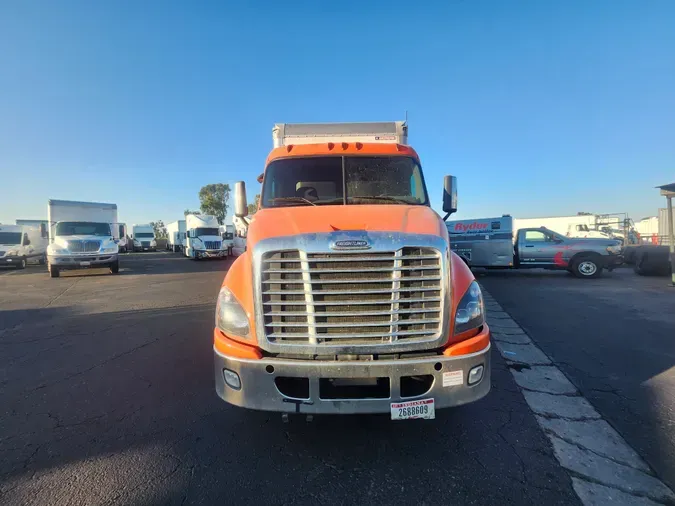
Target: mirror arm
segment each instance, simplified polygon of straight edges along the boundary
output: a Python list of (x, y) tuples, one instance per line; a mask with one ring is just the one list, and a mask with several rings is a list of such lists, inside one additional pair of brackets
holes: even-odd
[(452, 214), (449, 212), (448, 211), (444, 217), (443, 218), (444, 223), (450, 216)]

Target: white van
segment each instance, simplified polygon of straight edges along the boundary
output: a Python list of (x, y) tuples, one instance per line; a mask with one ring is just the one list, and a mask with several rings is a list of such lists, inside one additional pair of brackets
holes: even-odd
[(149, 224), (134, 224), (132, 227), (133, 251), (156, 251), (156, 247), (157, 245), (153, 226)]
[(228, 254), (227, 246), (224, 246), (219, 229), (220, 226), (215, 216), (209, 215), (196, 215), (190, 214), (186, 216), (186, 226), (187, 230), (186, 243), (184, 249), (185, 256), (197, 260), (204, 258), (226, 258)]
[(40, 265), (44, 265), (46, 261), (46, 251), (48, 243), (46, 231), (46, 227), (31, 227), (19, 225), (4, 225), (0, 224), (0, 265), (14, 266), (19, 269), (25, 268), (29, 259), (37, 259)]

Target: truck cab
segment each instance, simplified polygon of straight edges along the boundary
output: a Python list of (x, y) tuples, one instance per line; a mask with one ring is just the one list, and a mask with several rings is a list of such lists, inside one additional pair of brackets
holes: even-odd
[(13, 266), (19, 269), (24, 269), (27, 265), (28, 259), (37, 259), (40, 264), (44, 265), (46, 258), (46, 250), (47, 244), (46, 233), (43, 232), (44, 228), (23, 226), (24, 225), (6, 225), (0, 224), (0, 265), (9, 266)]
[[(217, 301), (214, 345), (216, 394), (231, 404), (253, 409), (310, 414), (390, 413), (392, 419), (433, 418), (436, 410), (479, 400), (490, 391), (490, 335), (480, 288), (466, 265), (450, 250), (445, 223), (431, 208), (418, 154), (407, 143), (407, 125), (403, 122), (358, 124), (276, 125), (273, 131), (274, 146), (266, 162), (258, 211), (248, 220), (244, 182), (235, 184), (235, 215), (248, 225), (246, 250), (236, 259), (226, 275)], [(444, 182), (444, 210), (448, 215), (456, 210), (456, 181), (448, 175)]]
[(216, 217), (211, 215), (202, 215), (188, 214), (186, 217), (186, 243), (184, 249), (184, 255), (194, 260), (210, 258), (226, 258), (228, 255), (228, 247), (223, 242), (220, 232), (220, 225)]
[(133, 224), (132, 229), (133, 251), (156, 251), (157, 244), (155, 234), (154, 227), (150, 224)]

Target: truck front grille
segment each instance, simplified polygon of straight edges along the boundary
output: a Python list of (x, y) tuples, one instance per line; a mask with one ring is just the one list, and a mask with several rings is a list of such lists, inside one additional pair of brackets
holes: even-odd
[(86, 253), (95, 252), (99, 251), (101, 245), (101, 241), (86, 240), (88, 241), (76, 240), (67, 241), (68, 250), (73, 253)]
[(391, 252), (355, 252), (307, 253), (297, 250), (267, 252), (262, 259), (261, 293), (266, 338), (271, 343), (289, 345), (333, 346), (352, 345), (391, 345), (395, 343), (427, 342), (439, 336), (442, 323), (442, 273), (440, 252), (432, 248), (407, 247)]
[(205, 246), (207, 250), (220, 250), (221, 246), (221, 242), (219, 241), (204, 241)]
[(142, 247), (145, 248), (149, 248), (150, 246), (150, 241), (142, 241), (141, 244)]

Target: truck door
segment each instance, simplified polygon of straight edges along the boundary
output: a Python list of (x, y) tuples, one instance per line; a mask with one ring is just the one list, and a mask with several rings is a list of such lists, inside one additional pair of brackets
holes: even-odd
[(527, 229), (519, 231), (518, 252), (521, 264), (543, 266), (554, 264), (554, 256), (557, 251), (558, 243), (549, 231), (540, 229)]

